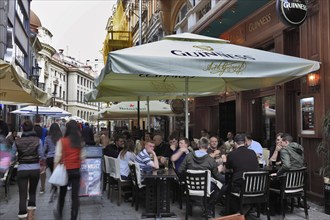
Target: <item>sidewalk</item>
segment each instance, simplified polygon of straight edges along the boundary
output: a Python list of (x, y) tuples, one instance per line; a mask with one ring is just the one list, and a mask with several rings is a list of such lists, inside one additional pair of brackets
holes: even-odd
[[(135, 211), (134, 207), (131, 207), (131, 203), (122, 202), (121, 206), (117, 206), (116, 200), (112, 203), (108, 200), (105, 191), (101, 197), (80, 197), (80, 214), (79, 219), (84, 220), (130, 220), (141, 219), (141, 215), (144, 210), (143, 201), (140, 201), (140, 206), (138, 211)], [(10, 186), (10, 189), (8, 202), (5, 201), (4, 194), (4, 187), (0, 187), (0, 220), (17, 220), (19, 196), (17, 184)], [(53, 210), (56, 206), (56, 202), (48, 203), (50, 196), (50, 186), (47, 181), (46, 186), (46, 192), (43, 194), (39, 194), (39, 186), (37, 193), (37, 202), (36, 219), (41, 220), (51, 220), (55, 219), (53, 215)], [(309, 202), (310, 207), (309, 212), (309, 220), (329, 220), (330, 216), (323, 213), (323, 207), (321, 207)], [(185, 209), (180, 210), (178, 203), (171, 204), (171, 210), (178, 216), (175, 218), (161, 218), (165, 220), (182, 220), (185, 216)], [(293, 212), (286, 214), (286, 220), (300, 220), (305, 219), (303, 209), (295, 208)], [(71, 195), (70, 191), (67, 192), (64, 214), (63, 220), (70, 219)], [(203, 219), (201, 216), (201, 211), (199, 207), (194, 207), (193, 216), (188, 218), (191, 220), (198, 220)], [(220, 217), (218, 214), (221, 208), (221, 207), (216, 206), (216, 217)], [(273, 220), (281, 219), (279, 215), (270, 218)], [(266, 220), (267, 216), (261, 215), (261, 220)], [(256, 219), (258, 218), (250, 217), (248, 219)], [(47, 173), (47, 177), (49, 177), (49, 173)]]

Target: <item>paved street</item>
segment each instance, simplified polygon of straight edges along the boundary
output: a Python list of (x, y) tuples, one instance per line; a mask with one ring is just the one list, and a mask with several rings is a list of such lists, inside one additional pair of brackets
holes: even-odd
[[(80, 208), (80, 220), (130, 220), (141, 219), (141, 215), (144, 210), (143, 201), (140, 201), (140, 206), (138, 212), (128, 203), (123, 202), (121, 206), (117, 206), (116, 200), (112, 203), (107, 198), (105, 193), (100, 197), (84, 197), (80, 198), (81, 205)], [(7, 203), (4, 198), (4, 187), (0, 187), (0, 220), (9, 220), (18, 219), (17, 215), (18, 211), (18, 188), (16, 184), (10, 186), (10, 196)], [(48, 203), (50, 196), (50, 187), (47, 183), (47, 189), (45, 194), (37, 194), (37, 207), (36, 216), (38, 220), (51, 220), (55, 219), (53, 215), (53, 210), (55, 206), (55, 203)], [(309, 220), (329, 220), (330, 216), (323, 213), (323, 208), (312, 203), (309, 203), (310, 207), (309, 212)], [(185, 209), (181, 210), (180, 211), (178, 203), (171, 204), (171, 210), (178, 216), (175, 218), (161, 218), (165, 220), (173, 219), (184, 219)], [(304, 214), (303, 209), (295, 208), (293, 214), (287, 214), (287, 220), (299, 220), (304, 219)], [(70, 208), (71, 204), (70, 197), (70, 190), (67, 195), (66, 205), (64, 215), (64, 220), (70, 219)], [(194, 207), (193, 216), (188, 219), (195, 220), (202, 219), (201, 215), (201, 211), (199, 207)], [(220, 212), (221, 207), (216, 206), (216, 213)], [(261, 220), (267, 220), (266, 216), (261, 215)], [(270, 219), (280, 219), (280, 216), (275, 216)], [(258, 219), (252, 216), (247, 219)], [(215, 217), (219, 216), (217, 213)]]

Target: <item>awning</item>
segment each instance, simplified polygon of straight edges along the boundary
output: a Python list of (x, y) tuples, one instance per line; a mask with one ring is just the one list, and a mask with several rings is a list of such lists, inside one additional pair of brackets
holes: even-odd
[(30, 103), (42, 105), (40, 104), (49, 104), (52, 98), (45, 92), (36, 86), (29, 80), (24, 77), (24, 73), (20, 67), (14, 64), (7, 63), (0, 59), (0, 103), (5, 104)]

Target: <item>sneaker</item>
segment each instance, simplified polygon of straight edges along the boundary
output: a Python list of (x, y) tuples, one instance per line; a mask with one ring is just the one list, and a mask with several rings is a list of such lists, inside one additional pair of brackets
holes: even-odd
[(72, 187), (71, 186), (67, 186), (67, 190), (70, 191), (71, 191)]
[(44, 194), (45, 192), (45, 190), (40, 190), (40, 194)]

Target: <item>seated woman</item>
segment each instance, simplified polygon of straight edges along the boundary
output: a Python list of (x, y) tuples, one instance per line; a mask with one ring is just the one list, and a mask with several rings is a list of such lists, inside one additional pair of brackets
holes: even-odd
[(128, 167), (129, 162), (134, 162), (136, 157), (136, 156), (134, 153), (135, 144), (133, 140), (131, 139), (129, 139), (124, 142), (124, 147), (120, 152), (118, 156), (118, 158), (120, 161), (120, 169), (121, 179), (124, 180), (129, 180), (131, 179), (129, 165)]

